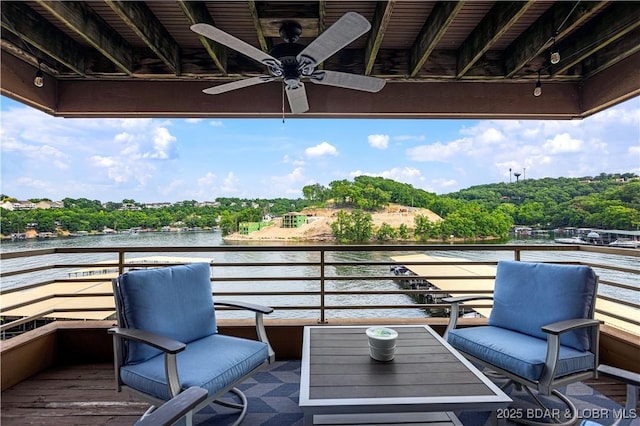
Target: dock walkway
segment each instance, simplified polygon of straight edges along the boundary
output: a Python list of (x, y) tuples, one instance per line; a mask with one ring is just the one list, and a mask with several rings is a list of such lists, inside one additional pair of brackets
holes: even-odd
[[(430, 256), (423, 254), (390, 257), (392, 260), (402, 265), (415, 274), (439, 289), (454, 296), (476, 295), (487, 296), (492, 296), (494, 290), (496, 267), (488, 265), (465, 265), (463, 264), (470, 261), (460, 258)], [(596, 301), (596, 318), (616, 327), (640, 336), (640, 327), (618, 318), (634, 318), (638, 315), (638, 311), (632, 307), (617, 303), (598, 297)], [(478, 305), (487, 304), (472, 308), (484, 317), (489, 317), (491, 310), (491, 301), (478, 301)], [(421, 263), (424, 262), (455, 262), (463, 265), (448, 265), (444, 264), (424, 265), (414, 265), (410, 263)], [(477, 278), (489, 276), (493, 278)]]
[[(58, 281), (31, 288), (6, 291), (2, 293), (0, 308), (0, 313), (3, 317), (12, 318), (30, 317), (50, 319), (69, 319), (102, 320), (107, 319), (115, 313), (115, 306), (111, 281), (118, 276), (118, 265), (115, 261), (97, 262), (104, 265), (76, 269), (68, 273), (70, 280)], [(189, 257), (150, 256), (127, 259), (124, 265), (136, 265), (143, 264), (147, 267), (160, 267), (171, 264), (180, 264), (201, 262), (212, 263), (211, 259), (205, 258)]]

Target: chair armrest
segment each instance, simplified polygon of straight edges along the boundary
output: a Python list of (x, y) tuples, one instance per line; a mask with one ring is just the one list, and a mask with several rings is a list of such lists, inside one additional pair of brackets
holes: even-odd
[(145, 415), (136, 422), (134, 426), (143, 426), (172, 425), (196, 407), (200, 403), (206, 399), (208, 392), (202, 388), (193, 386), (187, 389), (165, 403), (149, 414)]
[(561, 333), (580, 328), (600, 325), (600, 321), (592, 319), (570, 319), (546, 325), (542, 327), (542, 331), (552, 334), (557, 335)]
[(156, 334), (142, 330), (116, 327), (108, 330), (109, 333), (117, 335), (117, 336), (147, 344), (160, 350), (166, 353), (174, 354), (182, 351), (187, 347), (184, 343)]
[(216, 301), (213, 306), (223, 306), (234, 307), (252, 311), (258, 313), (269, 314), (273, 312), (273, 308), (265, 306), (250, 303), (235, 301)]
[(441, 299), (445, 302), (451, 304), (451, 308), (448, 325), (444, 333), (445, 340), (447, 339), (448, 333), (456, 328), (459, 314), (459, 303), (470, 301), (479, 300), (493, 300), (493, 296), (473, 295), (467, 295), (465, 296), (449, 297)]
[(595, 352), (595, 364), (592, 369), (596, 378), (595, 372), (598, 361), (598, 339), (597, 334), (601, 321), (593, 319), (569, 319), (542, 326), (541, 330), (547, 334), (547, 350), (543, 372), (538, 383), (538, 390), (548, 396), (551, 392), (559, 357), (560, 345), (560, 334), (580, 328), (590, 327), (594, 327), (592, 333), (591, 350)]
[(220, 301), (214, 302), (214, 306), (222, 306), (235, 307), (255, 312), (255, 318), (256, 334), (259, 341), (267, 344), (269, 355), (269, 363), (273, 362), (275, 359), (275, 353), (269, 342), (265, 327), (264, 326), (263, 314), (269, 314), (273, 312), (273, 308), (255, 304), (236, 301), (230, 301)]
[(598, 372), (604, 376), (616, 379), (625, 383), (633, 386), (640, 387), (640, 374), (607, 365), (602, 364), (597, 367)]

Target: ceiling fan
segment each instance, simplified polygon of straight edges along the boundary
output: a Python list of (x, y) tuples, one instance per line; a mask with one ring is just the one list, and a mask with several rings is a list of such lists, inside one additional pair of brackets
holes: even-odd
[(360, 14), (348, 11), (307, 46), (297, 43), (302, 30), (298, 23), (291, 21), (284, 22), (280, 29), (280, 34), (286, 42), (275, 46), (268, 54), (257, 48), (209, 24), (198, 23), (191, 26), (192, 31), (237, 51), (267, 66), (270, 75), (249, 78), (204, 89), (205, 94), (218, 94), (276, 80), (283, 80), (290, 108), (293, 113), (305, 113), (309, 107), (303, 79), (313, 83), (370, 92), (379, 92), (387, 82), (383, 79), (356, 74), (324, 70), (315, 70), (318, 65), (371, 29), (370, 23)]

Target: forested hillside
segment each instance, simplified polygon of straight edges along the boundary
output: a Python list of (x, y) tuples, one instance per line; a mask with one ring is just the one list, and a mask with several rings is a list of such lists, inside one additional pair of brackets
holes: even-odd
[(640, 228), (640, 179), (636, 175), (629, 173), (620, 175), (602, 174), (596, 177), (570, 178), (552, 178), (521, 180), (509, 183), (502, 183), (474, 186), (445, 196), (452, 199), (475, 202), (488, 208), (505, 207), (517, 224), (544, 227), (589, 227), (605, 229), (636, 230)]
[[(413, 236), (417, 239), (447, 238), (451, 235), (462, 238), (504, 237), (513, 224), (549, 229), (568, 226), (628, 230), (640, 230), (640, 177), (629, 174), (602, 174), (596, 177), (568, 178), (523, 179), (512, 182), (481, 185), (444, 195), (437, 195), (409, 185), (380, 177), (360, 176), (351, 181), (341, 180), (331, 182), (328, 187), (317, 184), (302, 188), (304, 199), (254, 199), (218, 198), (214, 204), (201, 205), (193, 200), (174, 203), (161, 208), (151, 208), (134, 200), (103, 203), (97, 200), (67, 198), (63, 200), (63, 208), (48, 209), (8, 210), (2, 209), (0, 219), (1, 231), (5, 236), (31, 229), (40, 232), (57, 232), (102, 231), (106, 228), (118, 231), (132, 228), (159, 229), (166, 227), (202, 228), (220, 226), (225, 233), (236, 232), (241, 221), (260, 221), (266, 213), (275, 216), (313, 206), (344, 208), (365, 212), (374, 212), (391, 203), (429, 209), (443, 219), (439, 224), (420, 217), (413, 225)], [(3, 203), (17, 202), (17, 198), (1, 195)], [(346, 223), (362, 216), (358, 214), (352, 217), (342, 216)]]
[(514, 224), (545, 228), (551, 228), (572, 226), (628, 230), (640, 229), (640, 179), (635, 173), (621, 174), (602, 174), (597, 177), (525, 179), (510, 182), (475, 186), (453, 193), (438, 196), (410, 185), (379, 177), (359, 176), (352, 183), (345, 180), (331, 182), (328, 187), (312, 185), (303, 188), (304, 196), (314, 202), (334, 201), (338, 206), (348, 204), (365, 210), (374, 209), (389, 202), (411, 206), (428, 208), (445, 219), (450, 215), (472, 218), (480, 213), (507, 214)]

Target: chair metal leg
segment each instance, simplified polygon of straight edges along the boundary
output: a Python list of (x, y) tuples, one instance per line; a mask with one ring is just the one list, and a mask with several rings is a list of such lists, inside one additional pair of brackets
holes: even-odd
[[(577, 409), (571, 400), (557, 390), (553, 390), (552, 394), (566, 405), (567, 410), (563, 411), (556, 409), (548, 409), (537, 396), (532, 392), (530, 388), (526, 386), (522, 386), (522, 387), (542, 409), (544, 413), (548, 413), (551, 421), (559, 426), (568, 426), (575, 425), (578, 419), (578, 414)], [(548, 425), (551, 423), (545, 422), (541, 422), (530, 420), (523, 418), (511, 419), (513, 422), (526, 425), (535, 426), (541, 426)], [(563, 421), (552, 415), (555, 413), (565, 413), (570, 415)]]
[(236, 394), (240, 398), (241, 402), (239, 403), (221, 400), (217, 400), (213, 401), (213, 403), (226, 407), (241, 410), (238, 419), (231, 426), (238, 426), (243, 420), (246, 415), (248, 408), (248, 403), (247, 399), (245, 395), (242, 391), (235, 387), (234, 387), (228, 391)]

